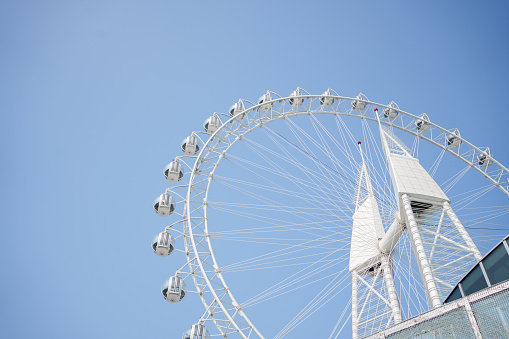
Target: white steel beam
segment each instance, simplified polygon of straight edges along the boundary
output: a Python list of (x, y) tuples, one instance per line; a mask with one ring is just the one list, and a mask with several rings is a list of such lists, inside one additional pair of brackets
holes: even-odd
[[(437, 231), (435, 235), (434, 242), (433, 244), (435, 245), (437, 243), (439, 234), (440, 234), (441, 229), (445, 211), (442, 208), (442, 210), (439, 222), (437, 227)], [(433, 257), (435, 249), (435, 248), (433, 245), (429, 258), (429, 263), (431, 264)]]
[[(452, 244), (456, 246), (460, 249), (470, 252), (472, 252), (472, 251), (469, 247), (462, 245), (451, 239), (443, 235), (433, 231), (429, 230), (424, 227), (420, 226), (418, 226), (420, 230), (424, 231), (424, 232), (438, 236), (438, 239), (441, 239)], [(437, 246), (436, 242), (435, 241), (433, 246)]]
[(351, 315), (352, 321), (352, 337), (353, 339), (357, 339), (358, 337), (358, 282), (358, 275), (356, 271), (353, 271), (352, 274), (352, 317)]
[(415, 218), (411, 207), (409, 198), (407, 194), (403, 194), (401, 198), (406, 216), (410, 237), (419, 268), (429, 305), (432, 308), (436, 308), (441, 306), (440, 296), (439, 296), (435, 281), (426, 254)]
[(379, 247), (382, 252), (387, 254), (391, 253), (394, 248), (398, 242), (405, 230), (405, 224), (401, 222), (397, 217), (389, 228), (384, 236), (379, 243)]
[(473, 254), (471, 252), (463, 256), (452, 261), (450, 261), (443, 265), (437, 267), (432, 270), (432, 272), (434, 272), (447, 267), (463, 260), (467, 258)]
[[(379, 274), (381, 271), (380, 269), (378, 273), (375, 277), (371, 286), (360, 276), (358, 278), (369, 288), (370, 292), (372, 292), (376, 294), (380, 299), (388, 305), (390, 306), (390, 302), (374, 288), (375, 283), (376, 285), (376, 281), (378, 278)], [(368, 303), (369, 297), (368, 297), (365, 302), (362, 310), (361, 309), (361, 313), (363, 312), (365, 307)], [(370, 293), (367, 295), (370, 296)]]
[(465, 242), (470, 250), (472, 251), (476, 259), (476, 260), (480, 261), (483, 257), (479, 250), (460, 221), (447, 201), (443, 203), (444, 209), (455, 226)]
[(389, 303), (392, 310), (393, 319), (395, 324), (401, 323), (402, 318), (399, 301), (394, 281), (392, 266), (390, 260), (390, 256), (382, 254), (381, 257), (382, 268), (384, 273), (384, 279), (389, 297)]

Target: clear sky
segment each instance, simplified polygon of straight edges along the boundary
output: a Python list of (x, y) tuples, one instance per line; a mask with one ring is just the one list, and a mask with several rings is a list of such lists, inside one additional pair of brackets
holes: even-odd
[(166, 186), (161, 169), (179, 150), (180, 142), (190, 131), (199, 130), (204, 119), (215, 111), (223, 112), (240, 97), (254, 101), (268, 89), (285, 96), (299, 86), (316, 95), (330, 87), (348, 97), (363, 91), (372, 101), (386, 103), (394, 99), (403, 110), (417, 114), (427, 112), (439, 126), (461, 129), (462, 136), (477, 146), (489, 146), (497, 159), (507, 166), (509, 162), (507, 127), (509, 123), (505, 100), (509, 90), (509, 26), (506, 1), (243, 1), (68, 1), (5, 1), (0, 4), (0, 129), (3, 183), (0, 248), (2, 275), (0, 286), (0, 338), (141, 338), (150, 336), (177, 338), (197, 317), (188, 315), (189, 305), (178, 309), (162, 300), (159, 289), (168, 272), (149, 247), (150, 239), (164, 227), (151, 208), (152, 199)]

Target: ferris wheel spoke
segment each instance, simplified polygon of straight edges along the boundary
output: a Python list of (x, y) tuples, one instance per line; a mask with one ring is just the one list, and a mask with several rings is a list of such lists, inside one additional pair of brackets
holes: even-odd
[(216, 206), (220, 206), (226, 209), (233, 209), (237, 208), (241, 209), (268, 211), (277, 211), (280, 213), (291, 213), (295, 215), (303, 214), (320, 218), (326, 216), (335, 218), (336, 216), (333, 212), (334, 210), (330, 208), (318, 208), (312, 207), (294, 206), (278, 204), (256, 204), (234, 203), (216, 202), (218, 201), (210, 202), (209, 200), (209, 204)]
[[(336, 157), (335, 153), (329, 145), (326, 140), (323, 134), (328, 137), (329, 142), (339, 150), (349, 162), (350, 169), (351, 173), (354, 173), (358, 166), (352, 153), (350, 148), (345, 145), (341, 145), (336, 141), (340, 138), (335, 138), (329, 130), (325, 128), (323, 124), (314, 116), (310, 116), (311, 123), (314, 128), (319, 140), (320, 149), (322, 149), (323, 153), (327, 156), (333, 165), (336, 171), (340, 168), (347, 168), (347, 165), (345, 164)], [(340, 135), (342, 130), (339, 130)], [(346, 140), (341, 138), (344, 142)]]
[[(337, 259), (332, 263), (328, 262), (322, 265), (324, 259), (331, 255), (327, 255), (319, 261), (306, 266), (307, 270), (300, 270), (294, 274), (277, 283), (271, 287), (259, 294), (246, 301), (243, 305), (245, 307), (250, 307), (267, 301), (285, 294), (318, 282), (324, 279), (339, 275), (347, 270), (344, 268), (338, 272), (335, 272), (315, 279), (315, 276), (325, 271), (330, 271), (333, 266), (341, 262), (341, 259)], [(322, 264), (319, 267), (314, 268), (312, 267), (318, 264)], [(299, 284), (307, 280), (309, 282)]]
[[(452, 176), (440, 186), (444, 188), (445, 189), (443, 189), (445, 193), (449, 193), (455, 186), (458, 182), (460, 182), (465, 175), (469, 170), (472, 167), (468, 166), (467, 166), (460, 171)], [(465, 194), (465, 192), (463, 192), (459, 194)]]
[[(330, 220), (326, 220), (311, 222), (291, 222), (280, 219), (261, 216), (259, 214), (244, 212), (238, 210), (224, 209), (216, 206), (214, 209), (237, 215), (272, 225), (271, 228), (276, 229), (280, 232), (290, 232), (294, 233), (297, 232), (315, 236), (321, 236), (317, 231), (325, 231), (329, 236), (338, 235), (346, 235), (347, 227), (343, 230), (329, 226), (321, 226), (320, 223), (330, 223)], [(209, 234), (216, 234), (221, 235), (222, 233), (218, 231)], [(239, 235), (239, 232), (235, 233)]]
[[(496, 213), (490, 212), (485, 216), (484, 216), (477, 218), (471, 218), (469, 221), (468, 226), (473, 226), (479, 224), (486, 224), (486, 220), (487, 221), (509, 214), (509, 209), (505, 209)], [(509, 225), (505, 225), (503, 226), (507, 226)]]
[(443, 149), (440, 153), (438, 157), (432, 165), (429, 171), (431, 177), (435, 177), (434, 176), (438, 168), (445, 153), (445, 149)]
[[(346, 324), (350, 319), (351, 317), (351, 312), (348, 312), (348, 310), (351, 306), (352, 301), (350, 296), (350, 298), (348, 302), (344, 308), (335, 325), (333, 328), (331, 333), (328, 339), (337, 339), (340, 335)], [(347, 317), (344, 321), (343, 319), (347, 314)], [(344, 324), (340, 327), (339, 327), (342, 322)]]
[(488, 193), (497, 187), (493, 185), (486, 186), (488, 187), (483, 188), (474, 194), (467, 196), (460, 200), (458, 200), (457, 204), (459, 207), (455, 209), (461, 212), (462, 208), (463, 208), (468, 206), (473, 203), (480, 198)]
[[(223, 270), (224, 272), (229, 273), (242, 272), (247, 271), (264, 270), (277, 269), (294, 266), (298, 266), (310, 264), (314, 263), (316, 261), (302, 261), (304, 262), (300, 262), (289, 264), (270, 265), (266, 264), (265, 266), (257, 267), (248, 267), (240, 269), (230, 270)], [(330, 260), (326, 260), (323, 262), (327, 263), (334, 262), (335, 258)]]
[(348, 284), (345, 284), (349, 277), (347, 273), (341, 276), (337, 275), (319, 292), (296, 316), (273, 338), (280, 338), (291, 332), (294, 329), (301, 323), (312, 315), (322, 307), (324, 306), (346, 288), (348, 287)]
[[(311, 172), (314, 176), (328, 180), (331, 175), (337, 177), (342, 180), (343, 186), (348, 187), (353, 185), (351, 180), (347, 181), (346, 186), (344, 179), (348, 177), (349, 173), (344, 170), (347, 167), (341, 167), (340, 172), (324, 162), (319, 160), (319, 156), (311, 149), (311, 145), (315, 145), (316, 151), (320, 151), (320, 154), (324, 154), (323, 147), (313, 138), (308, 134), (301, 130), (298, 130), (298, 126), (289, 119), (286, 119), (286, 125), (299, 144), (292, 142), (287, 138), (267, 127), (266, 130), (272, 133), (276, 137), (291, 147), (290, 149), (296, 150), (314, 163), (314, 164), (320, 172), (315, 171)], [(290, 150), (281, 143), (276, 141), (275, 137), (270, 137), (273, 142), (284, 152), (290, 155)], [(302, 161), (297, 160), (293, 155), (292, 158), (299, 167), (302, 166)], [(311, 143), (306, 143), (302, 137), (303, 134)], [(336, 181), (338, 180), (334, 179), (332, 180)]]
[[(251, 258), (243, 260), (237, 263), (227, 265), (222, 268), (228, 270), (236, 269), (242, 267), (246, 267), (246, 265), (252, 265), (258, 263), (273, 262), (275, 258), (280, 258), (292, 254), (294, 259), (296, 253), (306, 252), (311, 249), (327, 249), (332, 250), (329, 254), (337, 253), (338, 247), (334, 248), (323, 247), (329, 243), (313, 245), (307, 245), (302, 246), (296, 245), (289, 245), (285, 248)], [(329, 242), (333, 243), (334, 241)]]
[(380, 148), (375, 146), (377, 143), (369, 126), (366, 120), (362, 120), (362, 129), (365, 142), (367, 146), (364, 149), (367, 155), (366, 159), (369, 167), (369, 172), (373, 174), (371, 177), (374, 182), (378, 194), (383, 197), (380, 201), (381, 208), (385, 205), (391, 208), (394, 208), (394, 204), (390, 196), (392, 195), (391, 184), (389, 181), (389, 169), (387, 161), (385, 159), (383, 152)]
[[(287, 125), (299, 143), (299, 145), (292, 143), (287, 139), (276, 133), (275, 134), (293, 147), (297, 149), (302, 153), (309, 157), (314, 163), (320, 171), (324, 179), (328, 181), (330, 176), (328, 175), (335, 175), (339, 180), (334, 180), (338, 185), (340, 179), (343, 185), (339, 185), (336, 187), (345, 187), (344, 193), (348, 197), (352, 196), (351, 189), (355, 187), (356, 182), (355, 182), (353, 174), (350, 170), (346, 171), (347, 166), (343, 165), (339, 171), (319, 160), (318, 156), (314, 154), (309, 145), (302, 137), (302, 135), (306, 137), (309, 142), (314, 145), (323, 153), (323, 149), (320, 149), (320, 144), (316, 141), (304, 131), (298, 128), (295, 124), (288, 120)], [(338, 196), (342, 196), (341, 192), (337, 192)], [(348, 204), (344, 199), (343, 201), (347, 206)], [(330, 154), (328, 156), (330, 159)]]
[[(312, 181), (306, 181), (293, 175), (289, 173), (283, 168), (279, 166), (275, 166), (273, 160), (271, 163), (275, 168), (271, 170), (266, 167), (256, 166), (260, 169), (266, 169), (268, 173), (274, 174), (288, 180), (290, 182), (299, 182), (299, 185), (296, 187), (303, 189), (307, 187), (311, 191), (318, 193), (322, 193), (321, 199), (327, 199), (327, 196), (337, 196), (337, 191), (331, 191), (331, 188), (327, 187), (323, 187), (323, 185), (319, 185), (315, 178), (309, 177), (308, 173), (319, 174), (311, 170), (302, 166), (301, 165), (299, 169), (306, 174)], [(257, 173), (249, 170), (243, 165), (242, 168), (257, 177), (264, 181), (268, 181)], [(259, 154), (264, 160), (267, 156)], [(276, 186), (280, 186), (274, 183), (268, 183)], [(240, 160), (238, 157), (235, 159)], [(259, 152), (256, 149), (255, 152)], [(336, 200), (330, 200), (332, 202)]]
[[(323, 215), (328, 215), (338, 220), (337, 214), (335, 214), (341, 210), (337, 209), (338, 208), (332, 209), (329, 207), (325, 207), (323, 203), (321, 204), (322, 208), (308, 207), (299, 207), (297, 208), (293, 206), (292, 207), (283, 205), (275, 200), (270, 199), (265, 196), (254, 194), (248, 189), (241, 188), (237, 186), (232, 185), (221, 182), (226, 186), (230, 187), (247, 195), (254, 196), (257, 200), (265, 203), (269, 202), (271, 205), (264, 204), (266, 209), (276, 208), (280, 210), (283, 208), (287, 210), (291, 210), (295, 215), (310, 214), (311, 211), (318, 210), (326, 213)], [(300, 199), (295, 199), (295, 195), (291, 194), (290, 197), (299, 204), (301, 204), (304, 202), (308, 203), (308, 200)], [(251, 206), (254, 208), (261, 208), (260, 205), (256, 206), (252, 204)], [(245, 208), (249, 205), (244, 205)], [(317, 212), (313, 214), (318, 215)], [(303, 209), (305, 213), (302, 212)]]
[[(266, 222), (273, 225), (287, 228), (296, 231), (304, 231), (307, 227), (302, 227), (307, 224), (314, 223), (313, 229), (331, 232), (332, 228), (323, 226), (320, 224), (325, 222), (330, 223), (334, 222), (339, 227), (335, 234), (341, 231), (340, 222), (343, 220), (335, 216), (327, 213), (311, 213), (310, 211), (306, 212), (299, 211), (295, 212), (292, 208), (279, 205), (275, 211), (281, 214), (284, 212), (291, 212), (292, 217), (300, 219), (296, 222), (291, 223), (288, 221), (267, 216), (256, 212), (256, 210), (260, 210), (260, 209), (268, 211), (273, 208), (252, 208), (252, 205), (248, 208), (244, 208), (244, 211), (237, 209), (228, 208), (223, 206), (219, 203), (214, 202), (210, 202), (211, 209), (224, 211), (233, 214), (246, 216), (252, 219)], [(248, 207), (245, 205), (242, 207)]]
[[(337, 176), (339, 173), (333, 171), (322, 162), (317, 162), (315, 158), (308, 152), (307, 154), (310, 155), (310, 160), (312, 160), (319, 170), (317, 171), (305, 166), (302, 161), (300, 161), (290, 154), (282, 144), (276, 141), (270, 134), (269, 137), (280, 150), (286, 153), (286, 158), (291, 166), (292, 165), (303, 173), (308, 180), (308, 182), (302, 182), (302, 184), (309, 186), (311, 185), (313, 189), (324, 194), (336, 196), (341, 198), (342, 196), (341, 191), (345, 192), (347, 190), (341, 186), (338, 180), (331, 178), (331, 176)], [(291, 175), (292, 179), (301, 184), (302, 178), (295, 177)], [(329, 187), (322, 184), (324, 180), (330, 183)], [(274, 152), (270, 149), (268, 149), (269, 154)], [(286, 174), (286, 170), (280, 168), (279, 171), (284, 171)], [(264, 159), (266, 155), (259, 155)], [(343, 199), (343, 204), (346, 205), (344, 201)]]
[[(226, 230), (217, 230), (210, 234), (212, 234), (220, 236), (224, 235), (249, 234), (249, 235), (261, 233), (286, 232), (294, 232), (294, 230), (298, 230), (300, 228), (306, 228), (311, 230), (318, 229), (315, 225), (318, 224), (330, 223), (326, 220), (324, 221), (315, 221), (302, 223), (289, 223), (286, 221), (282, 224), (275, 223), (274, 226), (267, 226), (252, 228), (246, 228)], [(344, 234), (341, 232), (336, 231), (337, 226), (321, 226), (319, 229), (328, 231), (335, 234)], [(235, 211), (228, 210), (224, 211), (233, 213)]]
[(262, 184), (254, 182), (219, 176), (215, 176), (215, 180), (219, 182), (219, 183), (226, 182), (233, 186), (234, 184), (239, 185), (252, 187), (252, 188), (266, 191), (271, 192), (274, 194), (281, 194), (287, 196), (299, 197), (305, 200), (309, 200), (313, 203), (324, 205), (329, 205), (336, 208), (338, 207), (338, 201), (331, 197), (332, 196), (324, 197), (316, 194), (312, 194), (311, 190), (305, 191), (298, 191), (294, 189), (279, 187), (274, 184), (272, 185), (268, 183), (266, 184)]

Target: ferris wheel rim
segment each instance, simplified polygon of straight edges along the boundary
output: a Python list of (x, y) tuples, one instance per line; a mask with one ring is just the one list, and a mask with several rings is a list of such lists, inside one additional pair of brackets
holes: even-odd
[[(379, 122), (387, 126), (391, 126), (422, 139), (450, 153), (475, 169), (509, 196), (508, 190), (494, 180), (479, 168), (462, 156), (453, 152), (446, 146), (442, 145), (420, 133), (382, 119), (376, 119), (367, 115), (367, 108), (363, 113), (354, 114), (332, 110), (294, 110), (269, 116), (265, 113), (265, 121), (260, 117), (260, 121), (251, 128), (247, 129), (234, 140), (230, 144), (216, 162), (211, 175), (213, 176), (219, 164), (231, 148), (245, 135), (259, 128), (267, 123), (295, 116), (320, 114), (350, 116)], [(223, 129), (225, 129), (235, 121), (238, 116), (244, 116), (253, 111), (260, 112), (262, 104), (257, 104), (231, 117), (218, 128), (215, 132), (210, 135), (197, 155), (192, 169), (187, 191), (185, 206), (186, 225), (190, 241), (201, 272), (201, 277), (206, 281), (209, 291), (220, 306), (225, 314), (241, 336), (247, 338), (243, 333), (222, 303), (211, 284), (202, 262), (199, 252), (198, 252), (191, 222), (192, 215), (191, 198), (192, 190), (198, 169), (203, 162), (204, 155), (207, 149), (210, 149), (210, 145)], [(210, 238), (206, 236), (206, 240), (214, 266), (218, 271), (216, 272), (226, 291), (235, 303), (235, 299), (224, 279), (216, 260)], [(301, 95), (292, 97), (281, 97), (264, 103), (283, 103), (290, 99), (317, 99), (324, 95)], [(203, 203), (205, 226), (204, 233), (208, 235), (207, 200), (212, 178), (208, 179)], [(390, 106), (364, 100), (367, 107), (392, 108)], [(428, 120), (429, 124), (446, 135), (451, 132)], [(458, 138), (477, 152), (484, 152), (460, 136)], [(337, 100), (350, 101), (358, 100), (355, 98), (340, 96), (329, 96)], [(242, 315), (258, 336), (263, 337), (256, 328), (249, 320), (246, 315)], [(420, 118), (397, 108), (398, 112), (415, 120)], [(509, 170), (490, 155), (491, 159), (507, 173)], [(206, 304), (203, 296), (202, 301)], [(237, 310), (242, 313), (241, 309)]]
[[(378, 122), (387, 126), (393, 127), (432, 143), (458, 158), (475, 169), (489, 180), (491, 179), (472, 162), (461, 156), (451, 151), (451, 148), (437, 143), (430, 139), (425, 137), (423, 133), (416, 132), (408, 128), (394, 124), (391, 120), (377, 119), (366, 115), (368, 110), (366, 108), (358, 114), (354, 114), (343, 112), (338, 112), (331, 110), (307, 110), (286, 112), (284, 116), (272, 117), (262, 124), (288, 117), (300, 115), (315, 114), (323, 114), (349, 116)], [(257, 104), (242, 111), (231, 117), (218, 128), (215, 132), (211, 134), (197, 155), (192, 171), (193, 176), (202, 154), (208, 145), (221, 130), (236, 120), (237, 116), (242, 116), (251, 111), (259, 110), (265, 104), (272, 104), (286, 101), (290, 99), (304, 99), (314, 98), (319, 99), (325, 95), (312, 95), (308, 94), (304, 95), (282, 97), (275, 93), (271, 92), (279, 96), (279, 98), (268, 101), (262, 104)], [(398, 108), (397, 109), (390, 106), (367, 100), (362, 100), (369, 107), (393, 109), (399, 113), (411, 117), (414, 121), (422, 118)], [(474, 145), (460, 135), (455, 137), (475, 150), (476, 154), (485, 152), (481, 148)], [(426, 123), (446, 134), (451, 134), (452, 131), (444, 128), (430, 121), (426, 121)], [(359, 99), (337, 95), (328, 95), (328, 97), (340, 100), (354, 101)], [(490, 154), (490, 159), (503, 170), (509, 174), (509, 169), (503, 165)], [(509, 197), (509, 189), (504, 188), (501, 184), (491, 181), (496, 185)], [(261, 126), (255, 126), (250, 132)], [(248, 99), (243, 101), (251, 103)]]

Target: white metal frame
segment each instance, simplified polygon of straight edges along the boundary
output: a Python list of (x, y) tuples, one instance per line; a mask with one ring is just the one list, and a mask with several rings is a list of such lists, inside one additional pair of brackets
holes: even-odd
[[(235, 334), (242, 338), (263, 337), (236, 301), (225, 280), (214, 255), (209, 234), (207, 214), (207, 203), (209, 188), (215, 172), (221, 162), (228, 154), (229, 149), (246, 134), (271, 122), (288, 117), (313, 114), (329, 114), (356, 117), (373, 121), (378, 121), (373, 108), (395, 108), (365, 100), (367, 106), (361, 113), (351, 109), (346, 111), (340, 109), (340, 104), (358, 99), (335, 95), (330, 95), (336, 102), (329, 107), (323, 107), (320, 103), (321, 95), (302, 94), (294, 97), (279, 97), (270, 101), (272, 108), (266, 112), (260, 109), (266, 102), (260, 105), (255, 105), (236, 115), (244, 118), (232, 117), (223, 123), (217, 131), (208, 136), (197, 156), (179, 157), (186, 160), (194, 159), (194, 164), (187, 164), (191, 169), (185, 200), (183, 219), (185, 227), (181, 234), (184, 239), (187, 263), (178, 273), (192, 277), (196, 290), (206, 309), (200, 321), (212, 321), (218, 329), (221, 337), (228, 337)], [(392, 121), (385, 119), (379, 121), (383, 124), (416, 136), (444, 150), (467, 164), (485, 177), (508, 196), (509, 188), (505, 185), (509, 179), (509, 170), (493, 158), (493, 165), (489, 167), (480, 166), (476, 163), (477, 155), (483, 151), (459, 136), (462, 144), (456, 148), (447, 147), (447, 137), (451, 132), (429, 121), (430, 128), (423, 134), (416, 130), (414, 123), (418, 117), (397, 108), (398, 116)], [(433, 292), (435, 282), (427, 256), (419, 256), (423, 274), (434, 307), (439, 306), (439, 296)], [(420, 227), (413, 220), (410, 206), (406, 202), (408, 226), (418, 254), (424, 251), (422, 244), (419, 244)], [(471, 245), (468, 235), (450, 207), (443, 206), (462, 235), (467, 235), (467, 245)], [(299, 107), (294, 107), (287, 102), (290, 98), (301, 99), (305, 102)], [(390, 298), (387, 302), (396, 315), (396, 300)], [(383, 258), (384, 268), (389, 272), (390, 255)], [(352, 282), (353, 286), (357, 285), (362, 278), (358, 276)], [(477, 250), (474, 254), (476, 258), (480, 255)], [(352, 304), (357, 302), (353, 299)]]

